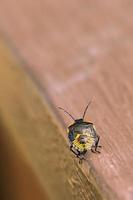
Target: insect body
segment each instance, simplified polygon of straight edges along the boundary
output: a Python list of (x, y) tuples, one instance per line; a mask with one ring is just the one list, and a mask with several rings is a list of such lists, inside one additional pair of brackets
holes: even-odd
[(85, 159), (85, 155), (87, 151), (91, 150), (94, 153), (100, 153), (100, 150), (99, 152), (98, 147), (102, 148), (99, 145), (99, 141), (100, 137), (98, 135), (96, 131), (95, 127), (92, 122), (85, 122), (84, 119), (86, 112), (91, 102), (90, 101), (86, 108), (84, 112), (83, 117), (80, 119), (74, 119), (74, 117), (65, 110), (64, 109), (59, 107), (61, 109), (65, 111), (74, 121), (74, 123), (68, 127), (68, 136), (70, 144), (70, 149), (76, 156), (80, 158), (80, 161), (84, 159)]

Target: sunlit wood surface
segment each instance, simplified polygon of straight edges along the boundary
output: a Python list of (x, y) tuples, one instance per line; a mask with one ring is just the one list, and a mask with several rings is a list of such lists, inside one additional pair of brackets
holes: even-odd
[(6, 35), (11, 44), (16, 47), (15, 52), (21, 55), (22, 59), (25, 63), (25, 68), (29, 69), (32, 74), (42, 89), (45, 95), (53, 105), (54, 111), (58, 112), (67, 125), (72, 122), (68, 117), (56, 109), (57, 106), (61, 106), (67, 109), (77, 118), (81, 116), (86, 104), (89, 100), (93, 100), (92, 106), (89, 109), (86, 119), (94, 121), (100, 136), (103, 149), (101, 155), (96, 155), (92, 154), (88, 156), (88, 164), (84, 167), (87, 171), (90, 164), (94, 166), (96, 172), (96, 176), (106, 184), (119, 200), (129, 200), (133, 199), (133, 133), (133, 113), (132, 109), (133, 105), (133, 35), (133, 1), (115, 0), (110, 1), (104, 0), (100, 1), (92, 0), (85, 1), (69, 0), (60, 1), (44, 0), (33, 1), (27, 0), (1, 0), (0, 11), (0, 27), (4, 35)]

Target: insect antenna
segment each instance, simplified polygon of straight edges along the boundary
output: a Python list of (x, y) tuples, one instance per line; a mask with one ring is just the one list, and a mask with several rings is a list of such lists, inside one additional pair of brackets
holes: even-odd
[(75, 121), (75, 119), (69, 112), (64, 109), (60, 107), (57, 107), (62, 110), (67, 114)]
[(82, 119), (84, 120), (85, 115), (86, 115), (87, 110), (92, 101), (90, 101), (87, 105), (84, 111), (84, 113)]

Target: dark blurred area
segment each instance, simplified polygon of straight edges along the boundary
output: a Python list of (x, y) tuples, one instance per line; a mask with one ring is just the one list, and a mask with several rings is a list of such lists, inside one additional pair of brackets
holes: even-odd
[(16, 147), (16, 144), (14, 144), (13, 139), (9, 133), (8, 132), (7, 128), (2, 124), (2, 120), (1, 119), (0, 130), (0, 157), (1, 161), (0, 170), (0, 178), (1, 182), (0, 187), (0, 199), (3, 200), (24, 200), (24, 199), (28, 200), (32, 199), (33, 200), (40, 199), (38, 200), (43, 200), (48, 199), (45, 194), (38, 182), (36, 178), (34, 173), (28, 165), (21, 151), (18, 150), (20, 149)]

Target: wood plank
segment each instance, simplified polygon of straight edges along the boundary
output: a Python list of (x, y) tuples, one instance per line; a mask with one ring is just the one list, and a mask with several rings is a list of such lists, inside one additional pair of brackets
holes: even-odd
[[(94, 166), (97, 177), (100, 177), (112, 190), (116, 194), (120, 200), (131, 200), (133, 197), (133, 150), (132, 146), (133, 142), (133, 136), (132, 132), (133, 126), (133, 119), (132, 106), (133, 102), (132, 85), (133, 64), (132, 53), (133, 49), (132, 30), (133, 23), (132, 16), (133, 2), (130, 0), (125, 1), (117, 0), (108, 1), (104, 0), (102, 1), (91, 0), (83, 2), (74, 0), (61, 1), (61, 0), (54, 1), (38, 0), (36, 3), (29, 0), (18, 1), (12, 0), (9, 2), (5, 0), (1, 2), (0, 13), (1, 27), (9, 36), (21, 54), (28, 64), (27, 68), (31, 70), (38, 82), (44, 90), (53, 105), (55, 109), (58, 105), (64, 107), (68, 110), (75, 116), (80, 117), (88, 100), (92, 99), (94, 103), (90, 109), (86, 118), (91, 118), (94, 122), (101, 137), (101, 142), (103, 146), (103, 150), (101, 155), (89, 155), (88, 162), (84, 170), (88, 171), (90, 164)], [(71, 122), (62, 112), (60, 115), (67, 125)]]
[(69, 150), (65, 140), (62, 135), (62, 130), (52, 114), (49, 107), (42, 97), (42, 96), (38, 89), (29, 76), (23, 71), (21, 62), (11, 53), (2, 40), (0, 40), (0, 112), (0, 132), (1, 138), (0, 142), (1, 162), (2, 162), (1, 167), (0, 174), (2, 185), (2, 199), (5, 200), (9, 199), (13, 200), (24, 199), (26, 200), (33, 199), (43, 200), (41, 199), (60, 200), (74, 199), (95, 200), (114, 199), (108, 188), (104, 190), (93, 174), (94, 170), (93, 168), (88, 169), (86, 176), (83, 170)]

